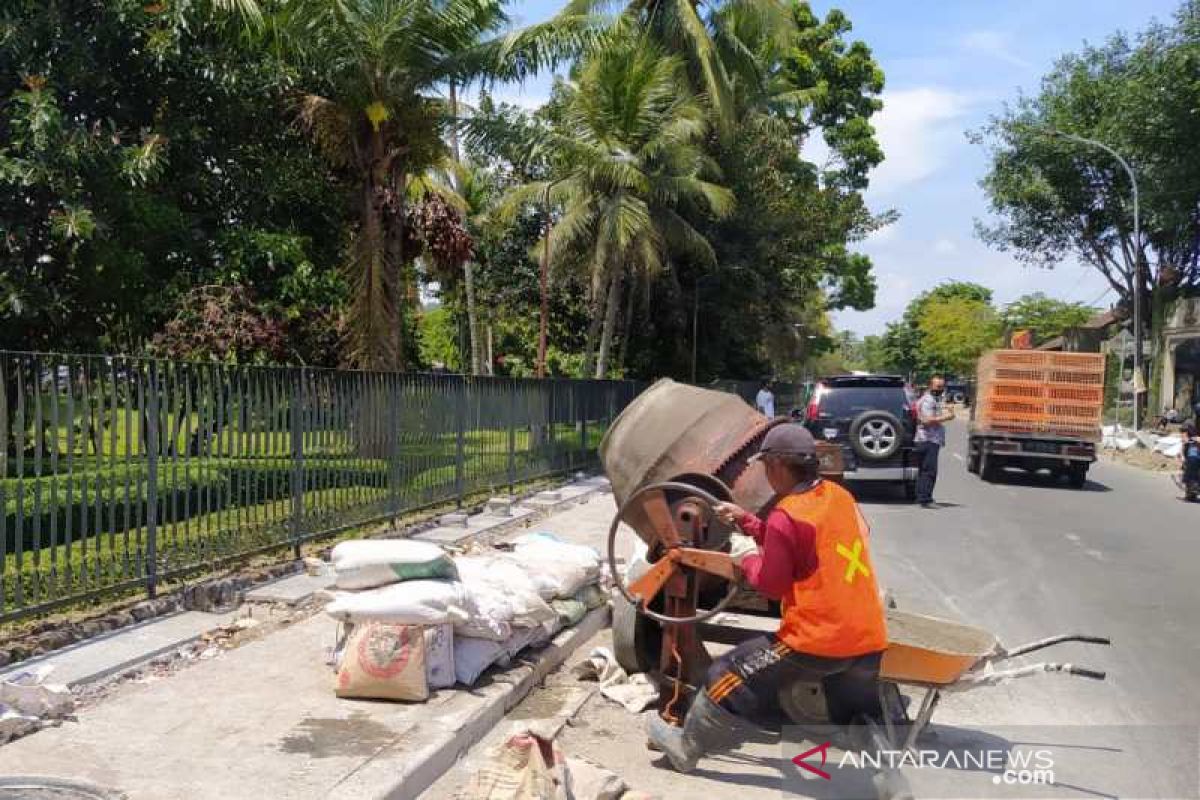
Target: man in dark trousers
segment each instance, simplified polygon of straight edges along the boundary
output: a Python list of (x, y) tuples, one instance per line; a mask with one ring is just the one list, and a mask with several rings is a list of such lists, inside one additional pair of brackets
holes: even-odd
[(914, 451), (918, 466), (918, 475), (916, 487), (916, 501), (924, 508), (936, 508), (933, 493), (937, 478), (940, 450), (945, 444), (945, 434), (944, 423), (954, 419), (954, 413), (945, 409), (942, 400), (945, 390), (945, 381), (939, 374), (931, 378), (927, 391), (917, 402), (917, 414), (918, 424), (914, 440), (915, 444)]
[(885, 615), (868, 549), (869, 529), (852, 495), (839, 485), (819, 479), (814, 437), (801, 425), (786, 422), (770, 429), (753, 459), (763, 460), (769, 485), (780, 498), (765, 521), (730, 502), (718, 505), (716, 512), (724, 522), (737, 525), (757, 543), (757, 552), (744, 556), (739, 565), (746, 582), (767, 597), (782, 602), (779, 632), (745, 641), (716, 660), (708, 672), (706, 684), (689, 709), (682, 727), (672, 726), (656, 713), (649, 714), (646, 732), (679, 772), (692, 771), (701, 755), (731, 748), (755, 727), (778, 713), (780, 688), (800, 679), (818, 683), (824, 676), (842, 673), (868, 657), (875, 668), (887, 642)]

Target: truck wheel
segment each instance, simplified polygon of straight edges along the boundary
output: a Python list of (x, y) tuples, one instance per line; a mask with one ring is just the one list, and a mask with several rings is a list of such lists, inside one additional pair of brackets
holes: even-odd
[(969, 473), (975, 474), (979, 474), (980, 470), (980, 457), (978, 453), (970, 453), (968, 457), (966, 467)]
[(1086, 485), (1088, 468), (1087, 464), (1081, 464), (1077, 465), (1072, 465), (1068, 473), (1068, 482), (1071, 487), (1077, 489), (1081, 489)]
[(995, 457), (989, 457), (986, 455), (981, 455), (979, 474), (984, 481), (989, 482), (996, 482), (1000, 475), (1000, 466)]

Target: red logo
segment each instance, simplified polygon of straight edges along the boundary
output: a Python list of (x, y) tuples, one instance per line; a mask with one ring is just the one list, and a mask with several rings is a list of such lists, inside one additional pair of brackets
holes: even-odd
[(827, 749), (831, 746), (831, 742), (828, 741), (815, 747), (792, 758), (792, 762), (798, 767), (811, 772), (826, 780), (831, 780), (831, 775), (822, 769), (806, 763), (805, 759), (819, 752), (820, 754), (820, 767), (825, 767), (827, 756)]

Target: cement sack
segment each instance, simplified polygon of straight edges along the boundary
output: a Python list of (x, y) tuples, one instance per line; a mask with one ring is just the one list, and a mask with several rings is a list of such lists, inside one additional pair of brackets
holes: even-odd
[(474, 612), (471, 596), (459, 581), (413, 580), (358, 592), (339, 593), (325, 609), (327, 614), (337, 619), (351, 622), (380, 621), (398, 624), (427, 625), (466, 622)]
[(457, 578), (453, 561), (435, 544), (420, 541), (379, 539), (375, 540), (354, 540), (341, 542), (332, 549), (331, 558), (337, 588), (354, 590), (371, 588), (409, 580), (447, 578)]
[(502, 619), (515, 627), (531, 627), (539, 625), (555, 617), (555, 613), (542, 598), (534, 581), (526, 570), (513, 558), (505, 554), (492, 552), (457, 557), (455, 562), (463, 583), (473, 594), (481, 614), (489, 613), (494, 619)]
[(608, 594), (596, 584), (588, 584), (573, 597), (585, 606), (587, 610), (592, 610), (606, 604), (609, 599)]
[(458, 795), (459, 800), (570, 800), (571, 796), (568, 792), (569, 779), (563, 754), (551, 740), (538, 737), (529, 732), (511, 736), (468, 781)]
[(426, 677), (430, 690), (452, 687), (456, 681), (454, 662), (454, 628), (448, 624), (442, 624), (424, 628)]
[(492, 640), (459, 636), (455, 636), (453, 644), (455, 677), (458, 682), (467, 686), (473, 686), (485, 670), (501, 659), (507, 657), (507, 651), (502, 643)]
[(589, 583), (595, 582), (600, 577), (600, 558), (591, 548), (562, 542), (549, 534), (539, 533), (520, 537), (515, 542), (514, 557), (527, 572), (537, 586), (539, 594), (545, 599), (569, 598)]
[(55, 667), (49, 664), (45, 664), (38, 667), (11, 673), (0, 681), (0, 705), (11, 707), (18, 714), (32, 716), (44, 720), (59, 719), (71, 713), (75, 706), (75, 699), (69, 688), (64, 685), (51, 683), (47, 680)]
[(540, 627), (516, 629), (510, 637), (502, 643), (507, 658), (514, 658), (522, 651), (538, 643), (544, 635), (544, 629)]
[(423, 701), (429, 696), (425, 659), (425, 635), (422, 627), (375, 621), (369, 621), (355, 626), (348, 639), (335, 680), (335, 693), (338, 697)]
[(621, 800), (625, 795), (627, 784), (619, 775), (603, 767), (585, 759), (567, 756), (566, 761), (566, 768), (569, 784), (568, 794), (574, 800)]
[(572, 627), (577, 624), (585, 616), (587, 609), (585, 605), (578, 600), (572, 599), (556, 600), (551, 602), (552, 607), (556, 610), (564, 627)]

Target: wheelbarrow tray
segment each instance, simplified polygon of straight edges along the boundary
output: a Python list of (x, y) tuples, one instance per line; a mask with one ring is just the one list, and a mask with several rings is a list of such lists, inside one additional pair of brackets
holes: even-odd
[(891, 682), (932, 686), (945, 686), (954, 683), (979, 662), (998, 650), (998, 642), (995, 636), (986, 630), (940, 618), (892, 609), (887, 610), (887, 622), (889, 643), (881, 661), (880, 678)]

